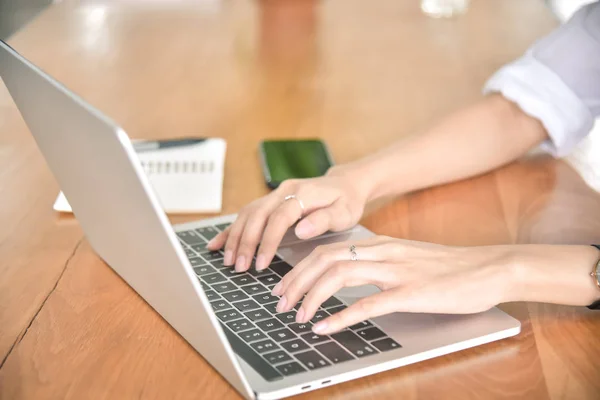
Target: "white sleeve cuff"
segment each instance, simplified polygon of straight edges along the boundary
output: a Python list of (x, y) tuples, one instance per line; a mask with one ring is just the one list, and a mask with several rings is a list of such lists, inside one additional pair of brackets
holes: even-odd
[(550, 138), (542, 144), (542, 148), (556, 157), (564, 157), (592, 130), (594, 119), (589, 109), (554, 72), (529, 54), (525, 56), (503, 67), (492, 76), (485, 85), (483, 90), (485, 94), (492, 92), (499, 92), (506, 98), (515, 103), (527, 114), (539, 120), (545, 128)]

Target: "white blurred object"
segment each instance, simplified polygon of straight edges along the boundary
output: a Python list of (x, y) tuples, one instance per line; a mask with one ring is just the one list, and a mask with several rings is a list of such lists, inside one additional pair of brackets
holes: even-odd
[[(222, 196), (226, 147), (226, 140), (219, 138), (208, 138), (201, 143), (180, 147), (175, 147), (138, 153), (139, 159), (153, 189), (164, 211), (171, 214), (200, 213), (220, 213), (222, 206)], [(72, 212), (70, 204), (61, 191), (53, 206), (54, 210), (60, 212)], [(138, 140), (133, 143), (144, 143)]]
[(597, 0), (549, 0), (550, 6), (558, 18), (563, 22), (570, 18), (578, 9), (587, 4), (592, 3)]
[(468, 10), (469, 0), (421, 0), (421, 8), (424, 13), (429, 16), (436, 18), (445, 18), (452, 17), (458, 15), (463, 14)]
[[(577, 145), (575, 149), (565, 158), (565, 161), (572, 166), (590, 187), (599, 192), (600, 190), (600, 119), (597, 119), (593, 129), (589, 135)], [(587, 4), (594, 2), (596, 0), (550, 0), (550, 5), (557, 17), (563, 22), (570, 18), (579, 8)]]

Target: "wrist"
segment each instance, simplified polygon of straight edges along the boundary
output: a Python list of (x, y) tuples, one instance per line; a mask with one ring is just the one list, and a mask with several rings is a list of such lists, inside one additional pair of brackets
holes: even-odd
[(598, 259), (598, 250), (590, 246), (527, 245), (514, 246), (509, 259), (509, 265), (507, 269), (509, 283), (505, 301), (528, 301), (585, 306), (600, 298), (600, 291), (595, 285), (590, 273)]
[(365, 204), (373, 200), (373, 194), (377, 185), (377, 180), (373, 173), (369, 174), (369, 169), (367, 165), (359, 162), (344, 164), (331, 167), (327, 172), (327, 176), (342, 178), (346, 181), (348, 186), (351, 186), (360, 198), (364, 200)]

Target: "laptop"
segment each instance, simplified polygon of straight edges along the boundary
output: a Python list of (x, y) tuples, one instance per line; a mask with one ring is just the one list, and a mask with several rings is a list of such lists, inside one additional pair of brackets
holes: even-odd
[(295, 310), (278, 314), (275, 309), (278, 298), (270, 294), (271, 288), (292, 268), (318, 245), (340, 241), (357, 241), (374, 235), (361, 225), (340, 233), (328, 233), (310, 241), (299, 241), (291, 231), (285, 237), (270, 268), (260, 273), (254, 269), (240, 274), (223, 265), (223, 253), (207, 251), (205, 243), (235, 220), (235, 214), (175, 226), (171, 226), (148, 182), (127, 134), (115, 123), (26, 60), (5, 43), (0, 41), (0, 75), (64, 193), (95, 252), (180, 334), (246, 399), (277, 399), (336, 384), (512, 336), (520, 333), (520, 322), (496, 308), (474, 315), (444, 315), (397, 313), (365, 321), (330, 336), (312, 334), (311, 324), (352, 304), (361, 298), (377, 292), (377, 287), (367, 286), (342, 290), (325, 302), (309, 324), (295, 324)]

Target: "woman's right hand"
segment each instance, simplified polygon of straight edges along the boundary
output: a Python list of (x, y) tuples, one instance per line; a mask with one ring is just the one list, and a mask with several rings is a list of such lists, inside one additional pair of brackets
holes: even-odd
[[(269, 194), (252, 202), (241, 209), (235, 222), (209, 242), (207, 247), (212, 250), (224, 248), (224, 265), (235, 265), (236, 271), (241, 272), (248, 270), (255, 252), (257, 252), (256, 269), (263, 270), (269, 266), (286, 231), (299, 220), (294, 232), (299, 239), (309, 239), (329, 231), (341, 231), (352, 227), (359, 221), (363, 213), (368, 197), (367, 191), (359, 185), (356, 176), (352, 177), (344, 167), (333, 167), (325, 176), (316, 178), (284, 181), (278, 188)], [(294, 195), (295, 199), (284, 200), (289, 195)], [(305, 208), (303, 213), (301, 202)]]

